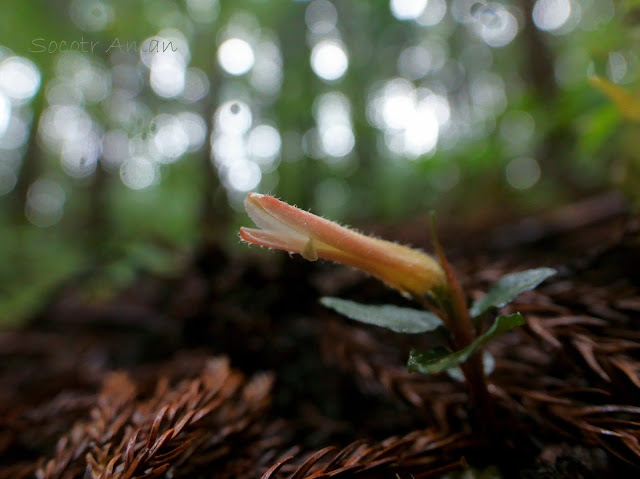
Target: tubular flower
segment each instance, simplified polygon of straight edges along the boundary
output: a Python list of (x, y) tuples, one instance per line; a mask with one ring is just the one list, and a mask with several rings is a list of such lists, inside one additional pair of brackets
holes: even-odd
[(271, 196), (254, 193), (249, 193), (244, 202), (247, 213), (260, 229), (241, 228), (239, 233), (242, 240), (246, 242), (299, 254), (310, 262), (320, 258), (344, 264), (366, 272), (405, 294), (419, 297), (432, 291), (436, 293), (445, 289), (447, 284), (446, 275), (437, 261), (429, 255), (411, 248), (387, 241), (367, 236), (287, 204)]

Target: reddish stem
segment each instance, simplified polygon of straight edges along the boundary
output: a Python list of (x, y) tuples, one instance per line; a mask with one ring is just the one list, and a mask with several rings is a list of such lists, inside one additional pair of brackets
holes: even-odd
[[(444, 313), (444, 322), (452, 333), (455, 350), (459, 350), (471, 344), (475, 337), (475, 329), (467, 308), (464, 294), (459, 282), (441, 246), (435, 230), (434, 217), (431, 218), (432, 238), (439, 261), (446, 275), (449, 290), (440, 293), (438, 298)], [(481, 430), (488, 431), (493, 418), (493, 405), (488, 391), (481, 352), (476, 352), (465, 363), (460, 366), (468, 385), (472, 403), (475, 410), (475, 417)]]

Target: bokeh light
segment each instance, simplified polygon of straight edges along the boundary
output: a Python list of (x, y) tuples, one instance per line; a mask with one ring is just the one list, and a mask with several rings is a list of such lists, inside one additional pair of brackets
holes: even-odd
[(5, 195), (11, 192), (14, 188), (17, 182), (17, 176), (13, 168), (8, 165), (4, 164), (4, 162), (0, 162), (0, 196)]
[(232, 75), (243, 75), (250, 71), (254, 64), (255, 60), (255, 56), (251, 45), (245, 40), (238, 38), (232, 38), (223, 42), (218, 49), (218, 60), (222, 68), (228, 73)]
[(157, 95), (166, 98), (172, 98), (178, 96), (183, 92), (185, 85), (185, 72), (184, 65), (179, 61), (174, 58), (159, 57), (154, 59), (150, 73), (150, 83), (152, 88)]
[(123, 183), (128, 187), (135, 190), (140, 190), (148, 187), (152, 185), (156, 179), (157, 172), (157, 168), (151, 160), (142, 156), (136, 156), (126, 160), (121, 166), (120, 171), (120, 177)]
[(110, 170), (114, 170), (120, 167), (120, 166), (129, 155), (129, 138), (127, 134), (124, 130), (117, 129), (108, 131), (103, 135), (102, 142), (102, 156), (101, 161), (106, 168)]
[(472, 79), (470, 86), (471, 93), (474, 105), (478, 114), (484, 118), (493, 117), (502, 113), (507, 108), (507, 99), (503, 78), (496, 74), (488, 72), (483, 72)]
[(40, 120), (40, 126), (39, 131), (42, 135), (45, 146), (53, 151), (61, 149), (65, 143), (78, 143), (84, 141), (90, 134), (93, 127), (93, 123), (89, 114), (82, 108), (75, 106), (64, 106), (54, 105), (45, 110)]
[(410, 46), (403, 50), (398, 58), (398, 71), (403, 77), (413, 81), (421, 79), (431, 73), (439, 71), (445, 64), (448, 54), (446, 47), (440, 42), (436, 40), (426, 41), (414, 46)]
[(265, 39), (257, 44), (256, 49), (256, 57), (254, 65), (251, 71), (250, 83), (256, 90), (265, 95), (275, 97), (280, 91), (283, 80), (282, 59), (280, 49), (274, 40), (270, 39)]
[(532, 18), (534, 23), (540, 30), (549, 31), (555, 31), (560, 29), (569, 19), (572, 13), (573, 6), (571, 0), (537, 0), (532, 11)]
[(345, 48), (340, 42), (333, 40), (322, 40), (313, 47), (311, 54), (311, 65), (314, 72), (321, 78), (328, 81), (334, 81), (339, 79), (346, 73), (348, 66), (348, 57)]
[(535, 129), (535, 121), (531, 114), (527, 112), (519, 110), (513, 110), (504, 114), (500, 122), (500, 126), (499, 135), (505, 147), (506, 153), (512, 155), (519, 155), (528, 152), (532, 147)]
[(612, 0), (591, 0), (589, 3), (585, 2), (580, 12), (580, 29), (587, 31), (595, 31), (603, 27), (613, 19), (616, 10)]
[(191, 18), (196, 22), (207, 24), (215, 21), (219, 15), (220, 7), (218, 0), (186, 0), (187, 8)]
[(83, 103), (84, 99), (81, 91), (71, 86), (68, 81), (59, 78), (55, 78), (47, 83), (45, 96), (50, 105), (80, 105)]
[(243, 138), (240, 136), (225, 134), (214, 134), (211, 139), (212, 145), (212, 151), (213, 159), (218, 167), (226, 167), (237, 161), (243, 161), (247, 159), (247, 155), (246, 146)]
[(423, 13), (428, 2), (427, 0), (391, 0), (390, 3), (391, 14), (399, 20), (413, 20), (418, 18)]
[(188, 143), (188, 151), (193, 152), (199, 150), (203, 145), (206, 139), (207, 131), (207, 125), (202, 116), (196, 113), (186, 111), (179, 114), (177, 116), (182, 128), (187, 135)]
[(234, 190), (242, 192), (250, 191), (256, 188), (260, 183), (262, 176), (259, 166), (253, 162), (249, 161), (239, 161), (233, 163), (229, 168), (226, 174), (225, 179), (228, 186)]
[(253, 128), (249, 134), (248, 139), (248, 150), (252, 160), (265, 169), (269, 169), (273, 165), (281, 150), (281, 138), (277, 129), (270, 125), (262, 124)]
[(155, 133), (152, 140), (152, 146), (159, 155), (154, 158), (161, 163), (170, 163), (176, 160), (186, 153), (189, 147), (189, 137), (181, 121), (177, 118), (171, 115), (161, 114), (154, 119)]
[(306, 9), (305, 14), (305, 19), (307, 26), (312, 33), (322, 35), (332, 32), (336, 27), (338, 19), (338, 15), (336, 9), (332, 3), (326, 0), (313, 0)]
[(111, 68), (111, 74), (113, 87), (119, 91), (123, 91), (127, 92), (132, 96), (139, 94), (142, 90), (144, 86), (144, 80), (139, 68), (135, 64), (127, 62), (118, 62)]
[(27, 142), (29, 135), (29, 125), (27, 120), (21, 113), (14, 110), (11, 115), (8, 123), (6, 127), (4, 135), (0, 136), (0, 150), (16, 150), (22, 147)]
[(607, 68), (607, 75), (612, 82), (619, 83), (623, 82), (628, 73), (629, 67), (627, 59), (623, 53), (619, 52), (611, 52), (608, 57)]
[(445, 0), (428, 0), (427, 4), (422, 13), (416, 20), (419, 25), (426, 26), (434, 26), (440, 23), (443, 19), (447, 11), (447, 4)]
[(115, 10), (109, 3), (97, 0), (74, 0), (70, 6), (70, 15), (73, 22), (82, 30), (90, 32), (96, 32), (106, 29), (115, 19)]
[(30, 61), (21, 57), (11, 56), (0, 61), (0, 90), (4, 92), (15, 104), (22, 104), (29, 101), (39, 90), (41, 78), (38, 68)]
[(92, 130), (82, 141), (66, 141), (62, 143), (60, 153), (60, 161), (64, 171), (69, 175), (76, 178), (84, 178), (93, 174), (97, 166), (100, 142), (98, 134)]
[(37, 227), (46, 227), (53, 226), (61, 220), (63, 215), (66, 196), (64, 190), (58, 183), (53, 180), (45, 178), (40, 178), (33, 183), (28, 189), (27, 202), (25, 208), (25, 213), (28, 220)]
[(11, 105), (10, 101), (6, 95), (0, 91), (0, 138), (4, 135), (7, 129), (11, 116)]
[(342, 124), (328, 126), (321, 131), (321, 143), (324, 150), (329, 156), (336, 157), (343, 157), (351, 152), (355, 145), (355, 138), (352, 130), (349, 126)]
[(355, 145), (355, 137), (351, 121), (351, 107), (349, 99), (343, 94), (338, 92), (330, 92), (319, 96), (314, 103), (313, 111), (317, 126), (317, 132), (316, 145), (319, 150), (316, 155), (322, 157), (342, 158), (348, 155), (353, 149)]
[(104, 107), (110, 121), (119, 126), (127, 128), (150, 123), (153, 115), (149, 107), (133, 97), (130, 91), (120, 89), (113, 92)]
[(216, 168), (224, 186), (226, 187), (230, 203), (235, 207), (241, 207), (242, 198), (241, 194), (255, 189), (260, 185), (266, 174), (273, 185), (277, 184), (277, 176), (275, 171), (279, 163), (282, 141), (280, 134), (276, 126), (270, 122), (261, 121), (253, 115), (251, 108), (247, 102), (239, 100), (230, 100), (221, 104), (216, 111), (214, 117), (214, 128), (210, 139), (211, 143), (211, 159)]
[(57, 75), (54, 85), (47, 85), (47, 97), (51, 103), (87, 103), (91, 104), (99, 102), (107, 98), (111, 91), (111, 73), (102, 64), (86, 55), (75, 52), (65, 52), (60, 55), (56, 61), (55, 70)]
[(252, 114), (248, 105), (241, 101), (232, 100), (224, 103), (217, 108), (216, 117), (216, 127), (218, 131), (228, 134), (241, 135), (247, 132), (251, 126), (252, 122)]
[(541, 174), (540, 166), (535, 159), (528, 157), (522, 157), (511, 160), (507, 165), (505, 169), (505, 173), (506, 179), (509, 185), (518, 190), (522, 190), (530, 188), (536, 184), (540, 178)]
[(501, 4), (492, 2), (485, 4), (481, 4), (474, 10), (474, 17), (476, 20), (473, 26), (478, 36), (491, 47), (503, 47), (511, 43), (516, 36), (519, 28), (517, 18), (506, 7)]
[(371, 99), (367, 113), (369, 121), (384, 132), (384, 143), (389, 150), (397, 155), (412, 159), (434, 152), (437, 144), (441, 129), (448, 124), (450, 117), (450, 108), (448, 100), (444, 97), (426, 88), (416, 89), (412, 83), (403, 78), (396, 78), (387, 82), (371, 95)]
[(191, 56), (188, 42), (181, 31), (174, 29), (164, 29), (155, 36), (148, 38), (143, 42), (140, 51), (141, 60), (150, 70), (150, 86), (158, 96), (166, 98), (175, 98), (184, 91), (186, 71)]
[(181, 98), (188, 103), (195, 103), (201, 100), (209, 93), (210, 83), (206, 73), (200, 69), (196, 68), (188, 68), (185, 73), (184, 80), (184, 86)]

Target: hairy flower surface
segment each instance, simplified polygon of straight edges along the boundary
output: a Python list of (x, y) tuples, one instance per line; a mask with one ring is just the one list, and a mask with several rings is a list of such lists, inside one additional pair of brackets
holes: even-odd
[(246, 242), (299, 254), (309, 261), (314, 261), (320, 258), (337, 262), (365, 271), (405, 294), (420, 296), (431, 291), (446, 289), (446, 277), (443, 270), (435, 259), (420, 251), (391, 242), (367, 236), (287, 204), (271, 196), (254, 193), (249, 193), (245, 200), (245, 208), (250, 217), (261, 229), (240, 228), (240, 237)]

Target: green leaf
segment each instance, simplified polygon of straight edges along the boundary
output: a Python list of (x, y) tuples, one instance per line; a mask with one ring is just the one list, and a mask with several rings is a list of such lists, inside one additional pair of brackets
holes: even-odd
[(488, 293), (484, 297), (473, 304), (469, 311), (472, 317), (477, 317), (486, 311), (491, 307), (502, 307), (509, 303), (522, 292), (536, 288), (541, 282), (558, 272), (552, 268), (538, 268), (517, 273), (509, 274), (504, 276), (494, 284)]
[(429, 312), (400, 307), (392, 305), (364, 305), (351, 301), (333, 297), (324, 297), (319, 300), (323, 305), (351, 319), (372, 325), (383, 327), (398, 333), (417, 334), (432, 331), (443, 325), (441, 319), (435, 315)]
[(516, 313), (508, 316), (498, 316), (490, 329), (483, 334), (479, 336), (468, 346), (460, 350), (453, 353), (449, 353), (441, 349), (422, 352), (412, 349), (408, 362), (409, 371), (418, 371), (424, 374), (432, 374), (441, 372), (449, 369), (454, 368), (463, 363), (474, 353), (479, 350), (492, 340), (516, 327), (524, 324), (524, 319), (520, 313)]
[(615, 83), (600, 77), (594, 76), (589, 79), (590, 83), (601, 91), (611, 100), (615, 103), (621, 115), (631, 120), (640, 121), (640, 97), (626, 90)]

